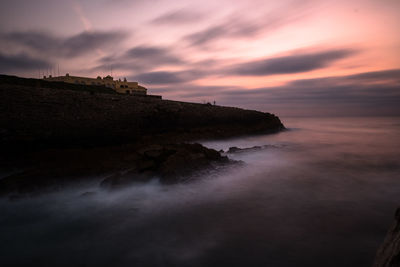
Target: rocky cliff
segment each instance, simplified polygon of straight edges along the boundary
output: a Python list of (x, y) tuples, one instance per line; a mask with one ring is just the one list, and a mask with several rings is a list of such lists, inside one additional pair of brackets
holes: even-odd
[(210, 138), (222, 138), (241, 135), (281, 131), (284, 127), (279, 118), (272, 114), (229, 107), (180, 102), (118, 94), (108, 94), (103, 92), (63, 90), (2, 83), (0, 87), (0, 138), (1, 146), (14, 150), (18, 148), (53, 147), (68, 147), (97, 146), (141, 142), (154, 138), (162, 138), (174, 141), (183, 141)]
[(32, 192), (49, 185), (60, 185), (61, 181), (70, 181), (82, 177), (111, 174), (101, 185), (111, 185), (138, 180), (146, 180), (155, 175), (161, 178), (166, 183), (177, 181), (177, 177), (188, 174), (193, 171), (219, 164), (226, 165), (230, 161), (217, 152), (198, 145), (186, 145), (181, 143), (203, 139), (231, 137), (235, 136), (275, 132), (285, 129), (279, 118), (272, 114), (230, 107), (162, 100), (156, 98), (117, 94), (100, 89), (70, 85), (59, 85), (32, 79), (2, 76), (0, 80), (0, 144), (2, 148), (0, 154), (0, 173), (11, 173), (0, 179), (0, 194), (12, 192)]

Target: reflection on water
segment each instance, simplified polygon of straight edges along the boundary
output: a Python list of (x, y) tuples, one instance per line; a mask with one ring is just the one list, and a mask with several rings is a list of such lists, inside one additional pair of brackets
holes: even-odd
[[(1, 250), (0, 264), (17, 263), (72, 266), (82, 263), (89, 265), (136, 266), (370, 266), (376, 250), (390, 225), (395, 209), (400, 203), (400, 151), (400, 118), (372, 118), (308, 119), (284, 119), (285, 124), (290, 130), (274, 135), (259, 136), (203, 143), (209, 147), (226, 150), (232, 146), (244, 148), (266, 145), (272, 145), (264, 149), (228, 155), (232, 158), (245, 161), (246, 165), (212, 177), (204, 177), (197, 182), (172, 186), (164, 186), (155, 181), (148, 184), (136, 185), (119, 192), (105, 192), (92, 185), (83, 186), (48, 195), (16, 201), (0, 200), (0, 222)], [(96, 192), (81, 196), (86, 191)]]

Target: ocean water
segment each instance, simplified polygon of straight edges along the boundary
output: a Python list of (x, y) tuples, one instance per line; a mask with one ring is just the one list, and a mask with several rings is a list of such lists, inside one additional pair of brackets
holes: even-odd
[(225, 151), (230, 147), (250, 148), (258, 145), (264, 148), (227, 155), (235, 160), (242, 160), (245, 164), (205, 175), (190, 183), (168, 186), (160, 185), (157, 180), (144, 184), (137, 184), (123, 190), (111, 192), (100, 190), (96, 183), (77, 185), (59, 192), (13, 201), (0, 198), (0, 265), (4, 266), (11, 263), (41, 266), (276, 266), (371, 266), (376, 252), (392, 222), (395, 210), (400, 204), (400, 118), (283, 118), (287, 130), (278, 134), (253, 136), (234, 139), (202, 142), (205, 146)]

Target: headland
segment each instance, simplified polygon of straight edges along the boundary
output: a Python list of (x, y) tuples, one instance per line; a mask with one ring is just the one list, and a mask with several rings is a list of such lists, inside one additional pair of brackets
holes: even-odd
[(73, 177), (81, 177), (115, 172), (130, 169), (135, 173), (146, 174), (145, 177), (159, 176), (168, 177), (170, 182), (178, 179), (171, 179), (172, 172), (177, 177), (184, 173), (217, 163), (229, 162), (219, 152), (196, 145), (185, 144), (198, 140), (213, 139), (279, 132), (285, 128), (279, 118), (273, 114), (231, 107), (173, 101), (147, 95), (121, 94), (107, 87), (92, 85), (73, 84), (35, 79), (27, 79), (9, 76), (0, 76), (0, 115), (1, 169), (12, 174), (0, 179), (1, 192), (32, 192), (49, 184), (57, 184), (60, 179), (69, 180)]

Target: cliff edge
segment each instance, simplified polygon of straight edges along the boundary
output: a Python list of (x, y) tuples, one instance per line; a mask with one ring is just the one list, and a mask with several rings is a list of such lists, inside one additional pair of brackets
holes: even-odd
[(52, 147), (79, 147), (111, 145), (142, 142), (151, 142), (153, 138), (164, 139), (174, 142), (179, 141), (188, 141), (197, 139), (222, 138), (250, 134), (273, 132), (285, 129), (279, 118), (272, 114), (236, 108), (164, 100), (148, 97), (137, 97), (129, 95), (113, 94), (102, 91), (97, 92), (92, 90), (73, 90), (70, 84), (66, 90), (58, 90), (54, 88), (37, 87), (29, 85), (15, 85), (4, 82), (0, 79), (0, 140), (2, 148), (19, 149), (38, 149)]
[(137, 181), (146, 181), (156, 176), (164, 183), (172, 183), (184, 180), (193, 172), (216, 166), (227, 166), (233, 162), (216, 151), (206, 148), (199, 144), (183, 144), (199, 140), (233, 137), (241, 135), (260, 134), (281, 131), (284, 127), (279, 118), (272, 114), (230, 107), (172, 101), (146, 96), (123, 95), (101, 88), (71, 84), (53, 83), (39, 80), (5, 76), (0, 76), (0, 144), (2, 148), (0, 154), (0, 195), (12, 193), (32, 193), (47, 188), (58, 188), (65, 183), (94, 177), (107, 176), (101, 183), (102, 187), (118, 186)]

